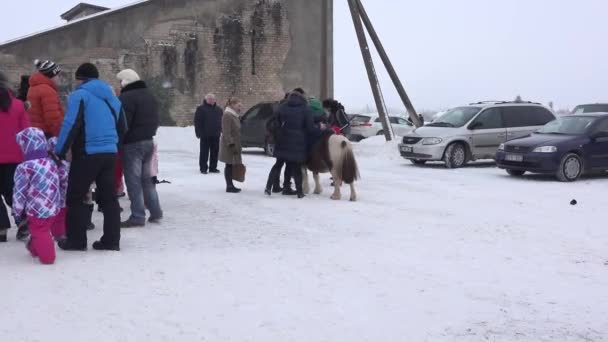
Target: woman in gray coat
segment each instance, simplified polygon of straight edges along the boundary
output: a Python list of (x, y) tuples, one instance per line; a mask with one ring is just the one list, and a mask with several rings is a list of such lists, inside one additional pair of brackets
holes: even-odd
[(241, 101), (235, 98), (231, 98), (228, 102), (222, 119), (222, 134), (220, 144), (220, 150), (219, 157), (220, 161), (226, 164), (225, 170), (226, 190), (229, 193), (238, 193), (242, 190), (234, 186), (232, 177), (233, 173), (233, 165), (238, 165), (242, 164), (242, 158), (241, 154), (242, 150), (241, 139), (241, 131), (240, 114), (242, 110), (242, 105)]

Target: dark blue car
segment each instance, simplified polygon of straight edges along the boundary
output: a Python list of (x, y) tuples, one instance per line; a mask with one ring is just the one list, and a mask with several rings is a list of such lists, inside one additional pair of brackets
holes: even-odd
[(526, 172), (549, 174), (554, 174), (560, 181), (567, 182), (575, 181), (584, 174), (601, 173), (608, 171), (608, 113), (596, 113), (561, 117), (547, 124), (541, 129), (530, 136), (510, 141), (500, 146), (496, 156), (497, 166), (507, 171), (510, 175), (521, 176)]

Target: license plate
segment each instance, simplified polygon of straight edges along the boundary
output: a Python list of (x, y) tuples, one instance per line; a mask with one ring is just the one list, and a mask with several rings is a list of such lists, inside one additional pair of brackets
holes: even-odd
[(401, 149), (402, 152), (408, 153), (412, 153), (413, 151), (413, 147), (406, 146), (402, 146)]
[(523, 155), (517, 154), (507, 154), (505, 157), (506, 162), (507, 161), (516, 162), (523, 162)]

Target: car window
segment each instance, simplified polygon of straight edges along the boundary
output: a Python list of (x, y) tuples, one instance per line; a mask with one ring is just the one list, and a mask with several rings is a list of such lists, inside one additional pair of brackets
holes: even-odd
[(389, 119), (391, 124), (399, 124), (399, 118), (395, 117), (390, 117)]
[(578, 106), (574, 109), (572, 113), (575, 114), (593, 113), (608, 112), (608, 104), (590, 104), (588, 105), (582, 105)]
[(468, 123), (472, 118), (480, 112), (481, 108), (479, 107), (459, 107), (450, 110), (444, 114), (438, 119), (432, 123), (427, 126), (434, 127), (461, 127)]
[(584, 134), (593, 123), (596, 122), (596, 118), (592, 117), (584, 116), (563, 116), (545, 125), (544, 127), (537, 131), (537, 133), (542, 134), (546, 134), (579, 135)]
[(366, 123), (368, 123), (371, 119), (371, 117), (370, 116), (360, 115), (354, 115), (351, 121), (352, 124), (355, 125), (360, 125)]
[(478, 130), (481, 129), (496, 129), (505, 127), (503, 123), (502, 112), (500, 108), (491, 108), (482, 112), (475, 120), (472, 125)]
[(518, 106), (514, 107), (503, 107), (503, 117), (507, 127), (520, 127), (543, 126), (550, 121), (554, 120), (554, 116), (547, 110), (541, 107), (531, 106)]
[(373, 121), (376, 123), (380, 123), (381, 122), (380, 118), (378, 118)]
[(243, 120), (249, 121), (252, 120), (257, 120), (261, 110), (262, 106), (259, 105), (252, 108), (248, 111), (247, 111), (243, 117)]
[(274, 112), (273, 107), (271, 104), (267, 104), (262, 106), (260, 111), (257, 117), (260, 120), (267, 120), (274, 116)]
[(398, 124), (403, 125), (409, 125), (409, 123), (406, 119), (400, 118), (398, 118)]

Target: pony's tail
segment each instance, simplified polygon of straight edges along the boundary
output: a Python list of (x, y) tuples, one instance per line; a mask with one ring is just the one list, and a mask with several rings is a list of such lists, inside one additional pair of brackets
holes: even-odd
[(358, 180), (360, 176), (358, 166), (353, 152), (352, 147), (347, 141), (342, 141), (341, 146), (343, 153), (341, 163), (342, 164), (339, 170), (341, 173), (341, 179), (347, 184), (351, 184)]

